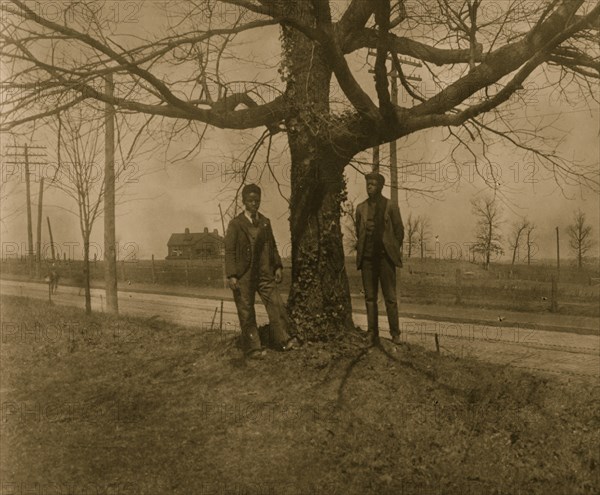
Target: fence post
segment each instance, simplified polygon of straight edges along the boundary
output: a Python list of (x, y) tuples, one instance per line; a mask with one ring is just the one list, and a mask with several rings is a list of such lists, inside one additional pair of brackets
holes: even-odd
[(185, 282), (186, 286), (189, 286), (189, 260), (186, 260), (185, 269)]
[(215, 307), (215, 309), (212, 320), (210, 328), (210, 332), (212, 332), (216, 316), (218, 309), (218, 307)]
[(220, 325), (219, 330), (222, 334), (223, 322), (223, 300), (221, 300), (220, 303)]
[(553, 275), (551, 281), (552, 286), (551, 287), (551, 306), (550, 311), (553, 312), (557, 312), (558, 310), (557, 291), (558, 293), (557, 280), (557, 279), (555, 275)]
[(156, 283), (155, 266), (155, 261), (154, 254), (152, 254), (151, 261), (152, 282), (154, 284)]

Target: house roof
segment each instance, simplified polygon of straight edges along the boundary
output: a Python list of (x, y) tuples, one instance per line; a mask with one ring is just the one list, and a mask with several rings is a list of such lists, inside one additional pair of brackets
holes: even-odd
[(205, 242), (216, 242), (223, 243), (224, 239), (220, 235), (210, 232), (203, 232), (199, 233), (176, 233), (172, 233), (167, 244), (169, 246), (192, 246), (198, 243)]

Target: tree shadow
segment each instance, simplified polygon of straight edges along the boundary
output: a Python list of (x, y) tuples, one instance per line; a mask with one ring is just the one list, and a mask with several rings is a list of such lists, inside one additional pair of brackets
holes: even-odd
[(434, 371), (421, 368), (414, 363), (416, 362), (405, 359), (399, 359), (392, 354), (380, 343), (376, 348), (381, 351), (383, 355), (396, 364), (403, 367), (411, 370), (418, 374), (422, 375), (430, 381), (435, 383), (437, 387), (449, 393), (465, 397), (467, 392), (463, 389), (452, 386), (438, 380), (438, 376)]
[(371, 347), (365, 347), (352, 359), (346, 368), (343, 375), (337, 391), (336, 410), (341, 410), (345, 402), (344, 393), (347, 384), (353, 370), (356, 366), (362, 359), (365, 356), (369, 353)]

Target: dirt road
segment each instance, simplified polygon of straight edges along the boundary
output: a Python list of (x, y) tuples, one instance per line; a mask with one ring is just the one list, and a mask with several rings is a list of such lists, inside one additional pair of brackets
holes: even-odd
[[(402, 337), (405, 342), (422, 346), (429, 349), (436, 349), (434, 334), (438, 336), (440, 352), (461, 357), (465, 356), (543, 373), (549, 373), (568, 380), (584, 380), (597, 379), (600, 375), (600, 335), (581, 335), (557, 331), (537, 330), (515, 327), (500, 327), (476, 324), (401, 318)], [(121, 314), (135, 316), (154, 317), (182, 325), (196, 327), (203, 331), (217, 330), (220, 324), (220, 302), (215, 300), (132, 292), (119, 292), (119, 306)], [(14, 295), (48, 300), (48, 287), (43, 284), (2, 280), (0, 284), (0, 292), (4, 295)], [(221, 332), (225, 335), (240, 333), (234, 302), (223, 301), (223, 322)], [(84, 307), (83, 295), (78, 295), (78, 289), (70, 287), (61, 287), (52, 300), (57, 304)], [(104, 311), (104, 290), (92, 289), (92, 307), (94, 311)], [(366, 328), (366, 315), (362, 313), (353, 313), (354, 322), (362, 328)], [(258, 304), (255, 308), (259, 324), (267, 321), (265, 308)], [(388, 336), (386, 319), (380, 317), (383, 337)]]

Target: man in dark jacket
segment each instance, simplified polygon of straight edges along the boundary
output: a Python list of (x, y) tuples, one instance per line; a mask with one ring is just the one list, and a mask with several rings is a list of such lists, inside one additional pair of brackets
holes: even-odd
[(256, 184), (249, 184), (242, 189), (242, 200), (246, 210), (230, 221), (225, 238), (225, 261), (227, 278), (234, 295), (242, 333), (243, 344), (248, 357), (255, 359), (262, 359), (266, 353), (262, 348), (257, 326), (254, 305), (257, 290), (267, 311), (272, 339), (276, 345), (283, 350), (290, 350), (298, 344), (297, 338), (290, 336), (289, 322), (284, 305), (277, 288), (282, 278), (282, 265), (269, 219), (258, 212), (261, 198), (261, 190)]
[(395, 344), (400, 344), (400, 335), (396, 286), (396, 266), (401, 267), (402, 246), (404, 235), (404, 229), (399, 208), (381, 194), (385, 179), (381, 174), (375, 173), (365, 175), (368, 199), (362, 203), (358, 205), (355, 218), (356, 222), (357, 244), (357, 267), (362, 273), (362, 280), (364, 289), (367, 313), (369, 338), (374, 345), (379, 341), (377, 300), (379, 283), (381, 283), (392, 340)]

